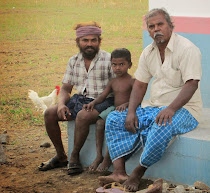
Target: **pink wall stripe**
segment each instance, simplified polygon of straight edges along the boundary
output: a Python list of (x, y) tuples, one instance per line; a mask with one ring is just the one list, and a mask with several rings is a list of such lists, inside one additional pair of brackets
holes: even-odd
[[(175, 32), (184, 33), (189, 33), (206, 34), (210, 34), (210, 17), (188, 17), (176, 16), (172, 16), (172, 21), (173, 21), (175, 26), (174, 30)], [(145, 17), (144, 15), (143, 20), (143, 30), (147, 31), (147, 29), (146, 24), (144, 19)]]

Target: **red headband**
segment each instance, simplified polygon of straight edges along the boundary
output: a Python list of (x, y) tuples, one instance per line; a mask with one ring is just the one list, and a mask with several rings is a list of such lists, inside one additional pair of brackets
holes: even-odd
[(100, 36), (102, 32), (102, 31), (99, 27), (93, 26), (82, 26), (84, 27), (80, 27), (76, 30), (76, 34), (77, 38), (78, 38), (88, 35), (98, 35)]

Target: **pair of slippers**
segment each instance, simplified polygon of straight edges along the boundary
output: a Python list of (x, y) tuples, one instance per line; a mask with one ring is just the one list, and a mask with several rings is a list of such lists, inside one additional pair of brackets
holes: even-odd
[(69, 163), (69, 166), (68, 163), (68, 161), (62, 162), (61, 162), (55, 157), (53, 157), (53, 158), (46, 162), (41, 163), (41, 165), (37, 168), (41, 171), (43, 171), (52, 170), (50, 169), (65, 167), (68, 165), (68, 168), (67, 173), (68, 171), (68, 175), (76, 175), (82, 173), (83, 171), (82, 165), (79, 163)]
[(113, 183), (106, 184), (106, 185), (97, 189), (96, 188), (96, 193), (124, 193), (128, 192), (124, 186), (117, 182), (113, 182)]

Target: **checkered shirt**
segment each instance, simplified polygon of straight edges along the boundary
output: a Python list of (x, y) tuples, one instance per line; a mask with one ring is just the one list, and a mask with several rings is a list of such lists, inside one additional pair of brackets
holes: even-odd
[(92, 61), (89, 68), (88, 73), (85, 67), (84, 59), (81, 53), (79, 53), (70, 58), (68, 62), (65, 74), (64, 73), (63, 83), (67, 83), (75, 86), (78, 93), (79, 94), (85, 95), (90, 98), (96, 98), (102, 93), (106, 86), (109, 80), (113, 78), (114, 74), (111, 67), (110, 57), (111, 57), (110, 53), (106, 52), (107, 51), (100, 50), (93, 60)]

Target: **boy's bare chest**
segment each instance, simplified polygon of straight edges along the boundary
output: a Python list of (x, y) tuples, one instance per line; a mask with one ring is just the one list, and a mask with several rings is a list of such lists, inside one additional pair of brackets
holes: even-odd
[(114, 93), (115, 94), (120, 93), (124, 94), (122, 93), (128, 94), (129, 92), (129, 95), (132, 88), (130, 81), (126, 80), (128, 81), (116, 80), (118, 81), (114, 81), (114, 83), (112, 85), (112, 89)]

